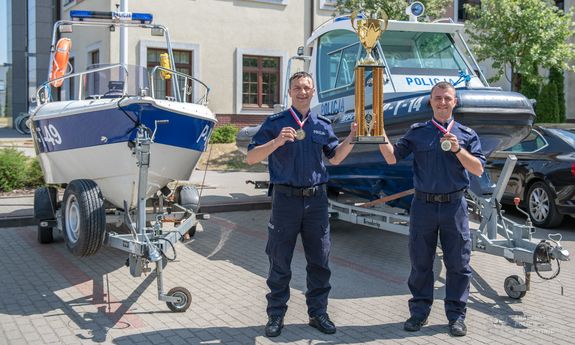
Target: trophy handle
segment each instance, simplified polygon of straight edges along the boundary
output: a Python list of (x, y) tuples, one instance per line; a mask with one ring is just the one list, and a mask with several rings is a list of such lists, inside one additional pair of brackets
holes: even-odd
[(380, 9), (379, 16), (379, 18), (383, 21), (383, 25), (382, 32), (387, 30), (388, 24), (388, 17), (386, 12), (382, 9)]
[(351, 25), (355, 32), (358, 32), (358, 30), (355, 24), (355, 20), (357, 16), (355, 11), (353, 11), (350, 15)]

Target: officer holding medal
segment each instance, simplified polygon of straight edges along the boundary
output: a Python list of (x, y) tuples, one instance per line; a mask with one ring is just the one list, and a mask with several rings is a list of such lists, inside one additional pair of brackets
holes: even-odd
[(350, 133), (340, 144), (334, 133), (329, 119), (310, 112), (310, 104), (315, 91), (312, 76), (305, 72), (298, 72), (290, 77), (288, 92), (292, 101), (292, 107), (285, 111), (269, 116), (262, 125), (248, 146), (247, 163), (254, 164), (267, 158), (271, 185), (272, 205), (271, 217), (268, 226), (268, 242), (265, 250), (271, 263), (267, 282), (270, 292), (266, 295), (268, 320), (265, 329), (266, 336), (273, 337), (280, 335), (284, 323), (284, 319), (290, 294), (291, 262), (298, 234), (301, 234), (307, 265), (307, 285), (306, 300), (309, 318), (309, 325), (326, 334), (336, 333), (336, 327), (327, 314), (328, 295), (331, 288), (329, 281), (331, 273), (328, 263), (330, 248), (330, 233), (326, 187), (328, 176), (323, 160), (324, 155), (331, 164), (340, 164), (354, 147), (351, 142), (356, 132), (356, 125), (352, 124)]
[(410, 317), (404, 324), (405, 331), (418, 331), (427, 321), (433, 301), (434, 281), (433, 264), (439, 235), (446, 271), (446, 283), (445, 310), (449, 325), (449, 333), (454, 336), (464, 336), (468, 332), (465, 324), (466, 308), (472, 271), (469, 265), (471, 248), (471, 241), (468, 223), (467, 205), (464, 194), (469, 185), (469, 173), (478, 176), (482, 175), (485, 163), (485, 159), (478, 136), (473, 130), (460, 124), (453, 119), (453, 110), (457, 104), (456, 91), (452, 84), (445, 82), (439, 82), (431, 90), (430, 103), (434, 117), (429, 121), (412, 125), (409, 131), (394, 145), (388, 143), (380, 145), (380, 150), (388, 164), (393, 164), (413, 153), (413, 169), (415, 193), (410, 210), (409, 250), (411, 263), (411, 271), (408, 283), (412, 296), (409, 302)]

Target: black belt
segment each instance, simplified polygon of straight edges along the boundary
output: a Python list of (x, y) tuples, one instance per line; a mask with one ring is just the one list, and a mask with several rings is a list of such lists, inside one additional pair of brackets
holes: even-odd
[(314, 186), (310, 187), (294, 187), (287, 185), (273, 185), (273, 189), (277, 191), (290, 196), (307, 197), (315, 196), (318, 192), (326, 190), (326, 185), (324, 184)]
[(438, 194), (421, 192), (417, 190), (415, 192), (415, 197), (420, 200), (424, 201), (428, 203), (447, 203), (456, 200), (461, 199), (465, 192), (465, 189), (450, 193)]

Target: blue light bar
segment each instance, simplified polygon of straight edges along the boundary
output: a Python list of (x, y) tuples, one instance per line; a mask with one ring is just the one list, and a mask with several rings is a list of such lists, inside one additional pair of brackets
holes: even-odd
[(117, 21), (138, 22), (147, 24), (152, 22), (153, 18), (153, 15), (148, 13), (115, 12), (97, 11), (73, 10), (69, 12), (72, 20), (79, 20), (81, 21), (86, 19), (97, 20), (112, 20)]

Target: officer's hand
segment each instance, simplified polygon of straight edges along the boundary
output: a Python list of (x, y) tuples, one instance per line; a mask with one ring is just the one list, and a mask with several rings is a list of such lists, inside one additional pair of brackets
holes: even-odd
[(352, 122), (351, 126), (350, 127), (350, 132), (349, 136), (352, 140), (357, 134), (357, 128), (358, 126), (356, 122)]
[(294, 142), (296, 133), (295, 129), (294, 129), (290, 127), (284, 127), (276, 139), (277, 143), (278, 142), (279, 146), (283, 146), (286, 142)]
[(441, 142), (446, 141), (452, 142), (451, 143), (451, 152), (455, 152), (459, 149), (459, 145), (458, 138), (452, 133), (446, 133), (440, 140)]

